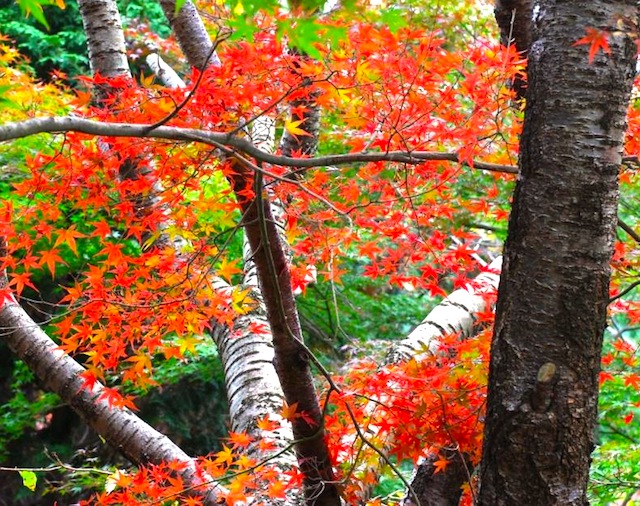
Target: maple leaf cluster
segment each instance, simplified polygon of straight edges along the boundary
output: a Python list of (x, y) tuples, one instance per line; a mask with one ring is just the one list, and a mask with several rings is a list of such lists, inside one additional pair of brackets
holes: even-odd
[[(441, 455), (436, 467), (443, 469), (448, 464), (444, 449), (454, 449), (467, 456), (474, 463), (479, 463), (483, 428), (482, 418), (485, 400), (489, 358), (490, 327), (470, 339), (465, 339), (453, 334), (443, 337), (436, 355), (416, 361), (415, 359), (382, 367), (371, 360), (349, 365), (349, 374), (336, 380), (344, 387), (340, 393), (332, 393), (332, 410), (326, 421), (333, 456), (346, 482), (344, 493), (350, 504), (357, 504), (363, 499), (363, 495), (379, 478), (373, 470), (377, 468), (381, 450), (399, 462), (409, 459), (417, 462), (419, 458), (435, 453)], [(392, 476), (395, 471), (387, 465), (386, 473)]]
[[(117, 373), (122, 381), (144, 386), (153, 383), (151, 358), (180, 359), (195, 348), (214, 322), (232, 326), (234, 316), (252, 307), (241, 289), (216, 290), (211, 281), (216, 275), (232, 283), (240, 270), (227, 245), (238, 241), (239, 206), (226, 180), (234, 168), (209, 146), (158, 142), (147, 139), (105, 138), (97, 141), (81, 134), (68, 133), (61, 144), (26, 158), (29, 174), (12, 184), (13, 198), (2, 203), (3, 231), (8, 245), (6, 261), (11, 286), (19, 296), (35, 292), (38, 281), (47, 276), (64, 289), (52, 302), (68, 308), (52, 322), (62, 349), (83, 359), (96, 379)], [(312, 94), (332, 124), (323, 129), (321, 141), (348, 151), (413, 149), (441, 151), (455, 148), (466, 163), (481, 155), (499, 161), (513, 154), (512, 147), (497, 139), (520, 128), (507, 106), (509, 94), (505, 89), (514, 55), (480, 39), (463, 54), (444, 50), (445, 39), (427, 31), (404, 28), (393, 34), (385, 25), (353, 24), (339, 47), (318, 46), (323, 59), (311, 61), (285, 51), (271, 26), (274, 20), (264, 17), (252, 44), (240, 41), (221, 46), (221, 58), (230, 64), (191, 74), (193, 89), (143, 88), (128, 79), (82, 78), (87, 87), (108, 85), (114, 91), (95, 108), (84, 91), (69, 101), (77, 113), (97, 120), (124, 123), (164, 123), (173, 126), (239, 133), (238, 124), (270, 110), (282, 125), (301, 136), (277, 104)], [(333, 174), (326, 167), (307, 171), (304, 182), (266, 181), (272, 191), (287, 201), (287, 234), (302, 265), (293, 268), (299, 290), (317, 275), (339, 282), (341, 275), (340, 257), (357, 255), (364, 266), (364, 276), (386, 278), (391, 285), (443, 294), (442, 278), (446, 273), (457, 287), (474, 268), (473, 234), (463, 231), (456, 219), (477, 212), (482, 193), (470, 197), (457, 194), (456, 184), (467, 168), (432, 162), (416, 165), (369, 163), (340, 168)], [(486, 201), (481, 210), (497, 220), (505, 219), (505, 208)], [(503, 176), (494, 177), (489, 192), (496, 195)], [(267, 170), (278, 177), (290, 169), (271, 165)], [(236, 198), (254, 198), (249, 183), (245, 194)], [(179, 240), (185, 245), (178, 251), (171, 244)]]

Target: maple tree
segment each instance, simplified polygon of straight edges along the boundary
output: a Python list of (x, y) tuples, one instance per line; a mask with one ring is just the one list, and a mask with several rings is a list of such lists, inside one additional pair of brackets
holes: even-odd
[[(421, 15), (412, 6), (384, 9), (364, 1), (319, 15), (320, 4), (292, 2), (289, 7), (245, 2), (160, 2), (190, 68), (182, 79), (157, 57), (149, 62), (157, 77), (130, 75), (124, 36), (115, 2), (79, 1), (93, 73), (78, 89), (37, 83), (6, 39), (1, 47), (2, 120), (0, 154), (15, 162), (16, 172), (2, 193), (3, 308), (0, 317), (9, 347), (55, 392), (139, 469), (111, 471), (94, 503), (135, 504), (178, 499), (185, 504), (300, 504), (302, 494), (308, 504), (398, 503), (399, 498), (372, 496), (382, 473), (402, 480), (407, 504), (497, 503), (533, 492), (517, 480), (494, 481), (507, 472), (490, 458), (506, 444), (515, 460), (520, 448), (527, 458), (536, 452), (494, 429), (511, 416), (519, 421), (512, 432), (530, 440), (537, 423), (553, 434), (561, 432), (548, 419), (568, 417), (559, 392), (569, 391), (569, 361), (580, 362), (566, 349), (570, 330), (594, 345), (585, 374), (592, 379), (580, 424), (575, 479), (557, 464), (550, 480), (564, 480), (572, 501), (582, 504), (595, 412), (596, 379), (607, 296), (609, 258), (616, 213), (614, 197), (625, 108), (631, 86), (635, 9), (630, 2), (614, 2), (617, 9), (586, 9), (583, 23), (564, 33), (568, 54), (578, 81), (562, 80), (547, 90), (544, 72), (534, 65), (531, 89), (561, 104), (565, 87), (583, 90), (580, 69), (602, 86), (602, 78), (620, 83), (619, 92), (585, 97), (585, 107), (600, 103), (604, 117), (586, 117), (587, 144), (577, 131), (565, 145), (579, 153), (560, 169), (570, 181), (585, 180), (574, 199), (578, 208), (556, 210), (556, 221), (533, 232), (538, 241), (555, 246), (577, 236), (562, 263), (570, 288), (590, 255), (597, 256), (598, 287), (582, 278), (583, 294), (565, 293), (539, 271), (534, 277), (517, 261), (530, 253), (528, 227), (511, 220), (498, 313), (499, 328), (524, 329), (537, 314), (553, 314), (544, 301), (567, 305), (562, 314), (572, 321), (596, 319), (589, 330), (556, 327), (533, 334), (541, 338), (555, 331), (559, 340), (543, 350), (521, 348), (524, 369), (496, 364), (514, 340), (501, 333), (489, 352), (497, 263), (489, 265), (482, 241), (495, 240), (507, 217), (523, 119), (518, 103), (526, 88), (523, 57), (534, 39), (528, 32), (528, 2), (501, 2), (496, 11), (503, 46), (489, 32), (464, 30), (482, 16), (464, 1)], [(391, 289), (448, 297), (407, 338), (396, 340), (385, 359), (355, 361), (343, 373), (331, 374), (304, 343), (295, 295), (315, 281), (327, 284), (334, 296), (351, 271)], [(222, 363), (230, 405), (231, 430), (221, 450), (196, 460), (137, 416), (134, 392), (155, 387), (162, 365), (178, 368), (208, 350), (214, 340)], [(520, 218), (530, 174), (553, 173), (531, 154), (539, 140), (526, 127), (554, 125), (538, 96), (528, 96), (515, 207)], [(489, 355), (493, 370), (519, 375), (534, 408), (516, 415), (500, 413), (494, 398), (509, 391), (503, 383), (489, 393), (488, 436), (481, 454)], [(624, 282), (636, 276), (636, 258), (629, 237), (620, 237), (614, 255), (613, 309), (633, 324), (639, 311)], [(637, 344), (618, 334), (604, 364), (625, 362), (624, 385), (637, 391)], [(38, 291), (51, 308), (42, 331), (19, 304)], [(634, 162), (639, 115), (630, 107), (626, 160)], [(559, 9), (540, 29), (554, 41), (566, 11)], [(580, 242), (579, 233), (598, 220), (602, 251), (594, 255), (594, 236)], [(506, 308), (529, 297), (534, 303), (513, 323)], [(589, 162), (608, 174), (606, 190), (596, 176), (582, 178)], [(403, 462), (420, 463), (412, 484), (398, 469)], [(534, 482), (545, 504), (566, 496), (547, 496), (546, 484)], [(579, 197), (587, 192), (602, 208), (591, 210)], [(64, 132), (44, 145), (31, 135)], [(564, 297), (576, 297), (580, 317), (574, 317)], [(472, 469), (482, 461), (480, 495)], [(546, 225), (544, 208), (530, 219)], [(553, 190), (533, 188), (533, 194), (544, 196)], [(633, 183), (633, 172), (627, 171), (622, 182)], [(44, 280), (56, 289), (44, 294)], [(625, 219), (624, 230), (637, 240)]]

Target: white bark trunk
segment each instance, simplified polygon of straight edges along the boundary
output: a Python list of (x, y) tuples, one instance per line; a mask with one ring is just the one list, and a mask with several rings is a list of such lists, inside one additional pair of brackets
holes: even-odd
[(104, 77), (131, 76), (126, 55), (125, 42), (119, 12), (114, 0), (79, 0), (78, 2), (83, 21), (84, 30), (87, 36), (88, 51), (91, 68), (93, 73), (98, 73)]
[(209, 65), (220, 66), (221, 63), (217, 55), (213, 50), (213, 44), (209, 35), (194, 5), (190, 0), (186, 0), (178, 13), (175, 12), (175, 0), (160, 0), (160, 3), (167, 18), (189, 63), (201, 71)]
[[(258, 285), (257, 275), (250, 248), (245, 238), (244, 253), (245, 265), (243, 285), (252, 289), (251, 298), (257, 303), (257, 307), (247, 315), (242, 315), (235, 319), (232, 333), (228, 327), (214, 323), (211, 334), (217, 346), (224, 370), (232, 431), (248, 433), (257, 442), (264, 438), (276, 441), (276, 448), (281, 450), (290, 445), (293, 440), (290, 424), (278, 414), (284, 403), (284, 396), (273, 364), (274, 354), (270, 331), (262, 298)], [(254, 143), (261, 149), (272, 153), (275, 142), (275, 124), (271, 118), (259, 117), (251, 126), (251, 136)], [(166, 66), (157, 55), (150, 55), (152, 70), (170, 87), (183, 87), (184, 83), (174, 71)], [(274, 433), (266, 433), (258, 428), (257, 422), (266, 417), (279, 423), (282, 427)], [(295, 466), (295, 459), (292, 452), (279, 457), (277, 464), (281, 466)], [(249, 447), (248, 452), (249, 456), (258, 460), (268, 456), (259, 450), (258, 443)], [(223, 280), (213, 280), (213, 286), (222, 291), (231, 289)], [(185, 24), (181, 28), (182, 37), (189, 37), (188, 31), (189, 25)], [(264, 329), (264, 332), (254, 332), (255, 327)], [(165, 1), (165, 9), (169, 7)]]
[(163, 85), (169, 88), (184, 88), (186, 85), (180, 76), (156, 53), (151, 53), (146, 58), (146, 62), (152, 71), (158, 78)]
[[(458, 333), (466, 337), (473, 335), (476, 319), (476, 314), (486, 310), (487, 294), (497, 291), (502, 263), (502, 257), (498, 257), (487, 267), (487, 271), (480, 274), (464, 288), (454, 291), (432, 310), (422, 322), (404, 339), (395, 344), (387, 355), (386, 364), (396, 364), (412, 359), (419, 360), (432, 360), (437, 356), (440, 343), (440, 338), (448, 334)], [(385, 453), (393, 441), (389, 440), (385, 441), (380, 449)], [(366, 408), (370, 413), (377, 409), (378, 403), (372, 403)], [(371, 490), (369, 486), (363, 490), (363, 497), (368, 496)], [(381, 458), (375, 471), (380, 470), (385, 463)], [(451, 471), (459, 465), (465, 466), (465, 461), (461, 460), (455, 466), (451, 466)], [(414, 504), (411, 498), (407, 497), (406, 504)], [(446, 469), (440, 472), (447, 474)], [(441, 482), (447, 483), (446, 479)]]
[(502, 257), (498, 257), (488, 266), (488, 270), (478, 275), (476, 279), (465, 288), (454, 291), (429, 313), (425, 319), (404, 339), (397, 343), (392, 349), (388, 356), (388, 363), (396, 363), (413, 358), (417, 360), (424, 359), (436, 354), (440, 343), (439, 338), (447, 334), (460, 333), (464, 336), (472, 335), (476, 319), (474, 315), (486, 309), (486, 294), (497, 290), (502, 262)]

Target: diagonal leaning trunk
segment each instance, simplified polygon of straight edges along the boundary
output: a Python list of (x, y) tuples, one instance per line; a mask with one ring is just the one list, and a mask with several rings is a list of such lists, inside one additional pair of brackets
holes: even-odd
[[(505, 250), (491, 358), (486, 426), (479, 499), (480, 505), (587, 505), (586, 490), (596, 419), (600, 354), (609, 294), (610, 266), (616, 222), (618, 183), (626, 110), (635, 71), (638, 7), (635, 1), (546, 1), (537, 2), (533, 7), (534, 31), (529, 57), (529, 79), (524, 129), (521, 139), (520, 175), (516, 188)], [(607, 39), (609, 50), (599, 50), (590, 63), (590, 45), (578, 43), (590, 30), (600, 30)]]

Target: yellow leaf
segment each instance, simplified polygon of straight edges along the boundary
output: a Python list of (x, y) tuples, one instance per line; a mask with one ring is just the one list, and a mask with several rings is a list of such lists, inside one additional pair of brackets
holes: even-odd
[(192, 352), (190, 353), (195, 353), (195, 345), (200, 343), (202, 341), (198, 337), (192, 336), (186, 336), (184, 337), (180, 337), (177, 341), (179, 345), (180, 352), (183, 356), (186, 351)]
[(298, 135), (309, 136), (312, 135), (299, 127), (305, 120), (297, 120), (293, 121), (289, 120), (285, 120), (285, 129), (294, 137)]
[(153, 85), (155, 78), (156, 77), (152, 74), (146, 77), (143, 72), (140, 75), (140, 85), (144, 88), (151, 88)]
[(241, 273), (243, 271), (237, 267), (238, 260), (235, 260), (228, 262), (227, 259), (223, 259), (220, 266), (217, 271), (218, 275), (222, 278), (230, 282), (233, 275)]
[(214, 462), (219, 463), (225, 463), (228, 467), (233, 461), (233, 450), (225, 445), (223, 445), (223, 450), (216, 453), (216, 458)]
[(37, 482), (37, 477), (35, 473), (31, 471), (26, 470), (22, 470), (18, 472), (22, 478), (24, 486), (33, 492), (36, 490)]
[(243, 290), (236, 287), (232, 293), (232, 299), (231, 303), (233, 310), (240, 314), (246, 314), (252, 309), (254, 304), (254, 300), (247, 296), (250, 291), (249, 288)]

